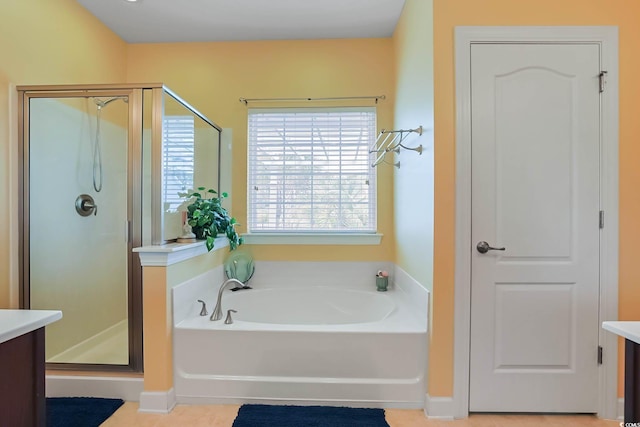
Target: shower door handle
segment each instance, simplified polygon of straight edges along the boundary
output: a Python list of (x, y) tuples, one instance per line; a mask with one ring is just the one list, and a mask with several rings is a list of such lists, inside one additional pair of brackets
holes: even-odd
[(78, 214), (82, 216), (97, 215), (97, 211), (98, 207), (95, 203), (94, 199), (90, 195), (86, 194), (82, 194), (75, 200), (75, 207)]

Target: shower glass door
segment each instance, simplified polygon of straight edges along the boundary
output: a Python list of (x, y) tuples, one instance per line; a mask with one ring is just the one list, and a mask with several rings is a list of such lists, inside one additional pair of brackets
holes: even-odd
[(132, 366), (130, 346), (136, 344), (132, 336), (130, 272), (132, 239), (131, 234), (131, 183), (130, 150), (131, 92), (103, 92), (94, 96), (31, 96), (28, 102), (26, 156), (28, 160), (25, 173), (28, 220), (27, 263), (25, 270), (29, 283), (27, 300), (22, 303), (32, 309), (54, 309), (63, 311), (63, 319), (46, 328), (46, 362), (55, 364)]

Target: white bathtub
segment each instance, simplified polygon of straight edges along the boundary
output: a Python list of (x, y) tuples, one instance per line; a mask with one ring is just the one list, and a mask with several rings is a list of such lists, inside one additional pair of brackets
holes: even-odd
[[(178, 403), (253, 403), (318, 404), (379, 407), (422, 408), (426, 389), (424, 377), (426, 363), (427, 331), (425, 317), (416, 314), (408, 302), (412, 298), (397, 287), (383, 293), (375, 290), (351, 289), (346, 286), (280, 286), (269, 288), (254, 285), (255, 289), (235, 292), (225, 291), (222, 302), (225, 315), (227, 309), (236, 309), (232, 325), (210, 321), (208, 316), (199, 316), (199, 304), (192, 304), (184, 319), (178, 318), (174, 328), (174, 388)], [(215, 293), (211, 292), (205, 298), (211, 314), (215, 301)]]
[(260, 289), (248, 291), (239, 291), (233, 294), (224, 296), (223, 306), (225, 310), (232, 308), (238, 312), (232, 315), (236, 321), (240, 321), (267, 324), (298, 325), (341, 325), (382, 321), (396, 309), (396, 305), (391, 297), (382, 292), (368, 292), (357, 290), (313, 286), (302, 288), (282, 288)]

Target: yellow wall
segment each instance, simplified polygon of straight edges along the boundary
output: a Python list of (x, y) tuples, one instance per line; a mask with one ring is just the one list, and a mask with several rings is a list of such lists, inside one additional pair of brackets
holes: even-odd
[(143, 274), (143, 322), (145, 326), (143, 337), (144, 359), (144, 391), (165, 391), (170, 389), (173, 384), (172, 351), (172, 322), (170, 290), (167, 285), (167, 267), (143, 267)]
[(0, 52), (2, 52), (2, 68), (13, 83), (24, 84), (93, 83), (115, 83), (124, 81), (126, 43), (117, 36), (74, 0), (57, 0), (53, 2), (45, 0), (23, 0), (16, 2), (2, 2), (0, 13), (2, 21), (0, 28)]
[[(12, 169), (10, 167), (9, 126), (9, 111), (8, 107), (9, 99), (9, 81), (0, 68), (0, 199), (5, 200), (10, 200), (10, 174)], [(10, 243), (12, 233), (10, 233), (11, 225), (9, 222), (11, 207), (9, 203), (4, 203), (0, 208), (0, 308), (6, 308), (11, 307), (12, 295), (18, 293), (17, 284), (15, 284), (14, 289), (10, 289), (10, 273), (9, 268), (12, 257)]]
[[(137, 44), (128, 46), (128, 81), (161, 81), (220, 126), (233, 129), (232, 189), (221, 189), (233, 195), (232, 213), (242, 225), (246, 223), (247, 108), (238, 98), (311, 97), (340, 97), (347, 96), (386, 95), (387, 99), (378, 104), (378, 128), (391, 128), (393, 117), (393, 47), (391, 39), (358, 39), (354, 40), (327, 40), (152, 44)], [(393, 201), (392, 172), (391, 167), (378, 167), (378, 230), (385, 235), (380, 246), (286, 246), (254, 245), (251, 250), (257, 260), (370, 260), (391, 261), (394, 257), (392, 218)], [(326, 103), (277, 103), (280, 108), (288, 106), (322, 106)], [(375, 105), (371, 101), (360, 105)], [(241, 226), (238, 231), (245, 232), (245, 228)]]
[(0, 2), (0, 198), (5, 201), (10, 200), (14, 203), (3, 203), (0, 207), (0, 309), (15, 305), (18, 285), (10, 275), (11, 262), (17, 259), (17, 249), (11, 253), (10, 240), (17, 238), (16, 173), (17, 164), (11, 161), (16, 149), (17, 140), (15, 135), (10, 136), (9, 129), (15, 128), (16, 112), (8, 110), (9, 99), (16, 98), (11, 85), (30, 84), (97, 83), (124, 82), (126, 75), (126, 44), (74, 0), (19, 0)]
[[(482, 0), (434, 0), (435, 78), (435, 194), (434, 306), (438, 310), (434, 313), (429, 392), (431, 396), (451, 396), (453, 392), (453, 345), (454, 289), (455, 163), (455, 129), (454, 56), (453, 31), (455, 26), (472, 25), (619, 25), (620, 43), (620, 209), (619, 318), (623, 320), (639, 319), (637, 305), (640, 300), (640, 267), (637, 261), (637, 242), (640, 238), (640, 198), (637, 191), (640, 180), (640, 169), (637, 165), (640, 154), (640, 121), (638, 117), (637, 101), (640, 97), (640, 80), (636, 77), (640, 66), (640, 57), (637, 52), (640, 44), (640, 2), (619, 0), (605, 2), (598, 0)], [(619, 395), (622, 395), (622, 385), (619, 381)]]
[(148, 266), (143, 268), (143, 300), (144, 310), (143, 314), (144, 332), (143, 340), (144, 356), (144, 391), (166, 391), (173, 387), (173, 345), (172, 340), (173, 324), (171, 288), (200, 275), (222, 264), (229, 251), (228, 246), (185, 261), (165, 267), (152, 267)]

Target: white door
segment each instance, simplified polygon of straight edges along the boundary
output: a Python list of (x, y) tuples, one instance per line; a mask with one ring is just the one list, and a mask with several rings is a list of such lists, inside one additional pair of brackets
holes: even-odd
[[(598, 342), (599, 266), (599, 157), (600, 143), (599, 46), (595, 44), (474, 44), (471, 49), (472, 179), (472, 249), (470, 389), (469, 411), (524, 412), (597, 412), (598, 380), (597, 350)], [(483, 241), (496, 248), (506, 248), (482, 253), (475, 246)]]

